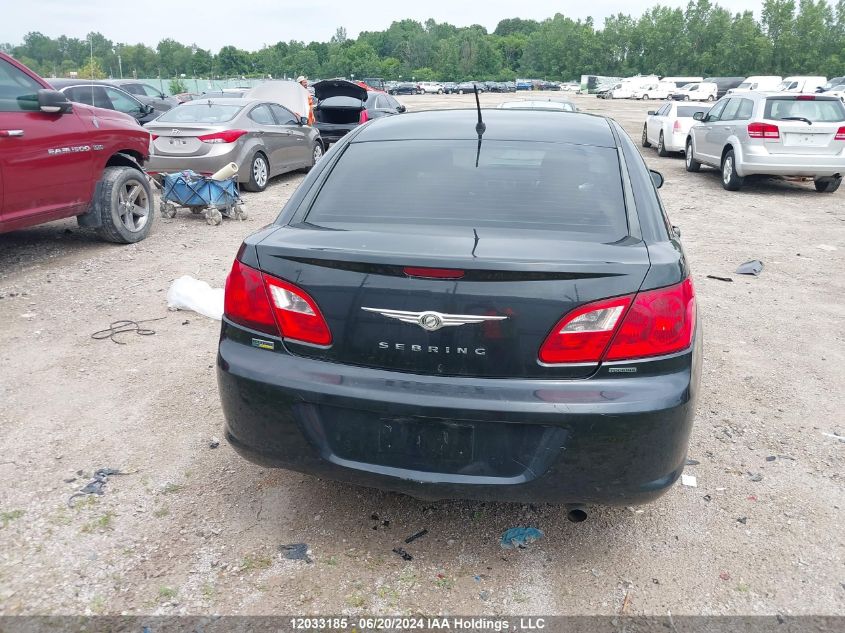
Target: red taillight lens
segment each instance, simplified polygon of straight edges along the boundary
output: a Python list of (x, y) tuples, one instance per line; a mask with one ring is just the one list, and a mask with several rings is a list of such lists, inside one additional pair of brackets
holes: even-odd
[(539, 354), (539, 359), (542, 363), (551, 364), (574, 363), (595, 363), (599, 362), (613, 335), (620, 320), (631, 301), (631, 297), (627, 296), (587, 304), (572, 311), (557, 323), (542, 345)]
[(153, 141), (160, 137), (156, 134), (151, 134), (151, 138)]
[(692, 282), (690, 278), (675, 286), (638, 293), (625, 317), (604, 357), (606, 361), (631, 359), (670, 354), (684, 350), (690, 346), (695, 326), (695, 295)]
[(366, 109), (362, 110), (360, 114), (359, 123), (362, 124), (367, 122), (369, 118), (368, 112)]
[(246, 327), (278, 336), (279, 332), (262, 276), (261, 272), (243, 264), (239, 261), (235, 260), (225, 285), (224, 298), (224, 314), (229, 320)]
[(835, 140), (845, 140), (845, 126), (839, 128), (835, 136)]
[(664, 355), (684, 350), (691, 344), (695, 323), (695, 310), (694, 291), (691, 279), (677, 285), (638, 293), (635, 297), (628, 296), (594, 302), (580, 307), (566, 315), (555, 327), (545, 340), (539, 352), (539, 361), (548, 364), (593, 363), (624, 360)]
[(330, 330), (317, 305), (311, 297), (301, 289), (290, 283), (265, 274), (264, 279), (274, 310), (278, 324), (284, 338), (306, 343), (324, 346), (330, 345), (332, 341)]
[(816, 100), (816, 99), (815, 95), (798, 95), (795, 100), (804, 101), (812, 101)]
[(219, 143), (232, 143), (239, 139), (242, 136), (248, 133), (246, 130), (228, 130), (222, 132), (198, 136), (197, 139), (205, 143), (210, 143), (214, 144)]
[(681, 131), (681, 125), (680, 121), (676, 119), (674, 122), (673, 127), (673, 132), (677, 132)]
[(778, 126), (765, 123), (754, 122), (749, 124), (747, 128), (749, 137), (753, 138), (776, 139), (780, 138)]
[(414, 277), (436, 279), (462, 279), (466, 271), (455, 269), (425, 268), (422, 267), (404, 267), (403, 272), (410, 277)]
[(229, 320), (246, 327), (295, 341), (319, 345), (329, 345), (332, 341), (330, 330), (314, 300), (303, 290), (290, 283), (260, 272), (236, 260), (226, 282), (224, 300), (224, 314)]

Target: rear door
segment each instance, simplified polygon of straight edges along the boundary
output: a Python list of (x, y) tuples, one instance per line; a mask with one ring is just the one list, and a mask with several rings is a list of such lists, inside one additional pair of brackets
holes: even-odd
[(767, 98), (764, 106), (763, 117), (767, 122), (778, 126), (780, 138), (764, 140), (765, 146), (770, 154), (787, 154), (833, 156), (841, 153), (845, 147), (845, 140), (837, 140), (836, 136), (845, 136), (839, 132), (845, 125), (845, 107), (841, 101), (835, 98), (812, 95), (781, 95)]
[(285, 150), (288, 155), (290, 166), (310, 164), (311, 158), (311, 148), (309, 144), (309, 137), (310, 127), (300, 125), (295, 114), (278, 104), (268, 104), (277, 126), (288, 141)]
[(291, 149), (292, 141), (288, 132), (277, 124), (268, 104), (259, 104), (251, 109), (247, 116), (251, 120), (255, 130), (254, 135), (258, 137), (266, 152), (270, 163), (270, 169), (271, 175), (276, 175), (285, 171), (291, 163)]
[[(299, 286), (313, 297), (331, 328), (333, 343), (328, 349), (286, 342), (291, 353), (348, 364), (433, 375), (582, 377), (591, 374), (595, 366), (548, 367), (538, 363), (538, 352), (545, 338), (566, 312), (585, 302), (637, 292), (650, 265), (646, 245), (629, 235), (616, 148), (485, 140), (479, 155), (477, 141), (409, 141), (350, 143), (312, 203), (302, 209), (282, 228), (257, 245), (262, 270)], [(402, 204), (397, 204), (396, 191), (402, 191)]]
[(76, 113), (52, 114), (41, 112), (37, 104), (37, 91), (44, 88), (38, 81), (10, 62), (0, 58), (0, 173), (2, 177), (0, 192), (0, 225), (4, 230), (85, 212), (89, 204), (93, 174), (93, 154), (92, 137), (94, 133)]

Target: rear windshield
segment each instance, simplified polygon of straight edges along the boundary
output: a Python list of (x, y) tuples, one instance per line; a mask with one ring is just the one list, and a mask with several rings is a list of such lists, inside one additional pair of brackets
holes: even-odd
[(764, 118), (775, 120), (787, 120), (798, 117), (815, 122), (839, 122), (845, 120), (845, 108), (839, 99), (830, 99), (822, 100), (818, 99), (806, 100), (791, 98), (776, 98), (767, 98), (765, 107)]
[(696, 112), (703, 110), (700, 106), (678, 106), (677, 111), (677, 116), (680, 118), (692, 118)]
[(385, 225), (424, 226), (450, 226), (548, 230), (590, 234), (591, 239), (610, 242), (624, 238), (628, 231), (617, 151), (611, 148), (577, 145), (512, 141), (483, 141), (476, 168), (477, 141), (454, 141), (404, 140), (385, 142), (353, 143), (348, 147), (327, 179), (306, 217), (307, 223), (329, 228), (358, 230)]
[(236, 105), (211, 104), (198, 102), (191, 104), (184, 104), (176, 107), (164, 113), (158, 118), (156, 122), (177, 123), (205, 123), (209, 124), (226, 122), (230, 121), (242, 110), (243, 106)]

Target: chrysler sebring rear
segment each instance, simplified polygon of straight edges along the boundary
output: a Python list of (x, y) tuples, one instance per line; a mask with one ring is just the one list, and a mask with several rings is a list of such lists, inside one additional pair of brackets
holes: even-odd
[(630, 139), (614, 121), (589, 114), (485, 109), (479, 128), (475, 111), (429, 112), (378, 120), (352, 131), (313, 170), (288, 202), (276, 222), (244, 240), (228, 278), (218, 360), (218, 380), (229, 443), (250, 461), (431, 499), (445, 498), (621, 504), (647, 502), (674, 484), (684, 466), (700, 375), (701, 339), (688, 263), (662, 208), (654, 181)]

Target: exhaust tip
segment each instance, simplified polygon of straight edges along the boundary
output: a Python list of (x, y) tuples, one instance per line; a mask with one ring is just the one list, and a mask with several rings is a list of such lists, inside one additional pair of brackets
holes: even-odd
[(568, 509), (567, 518), (570, 522), (577, 523), (584, 522), (587, 518), (587, 513), (585, 509), (580, 507)]

